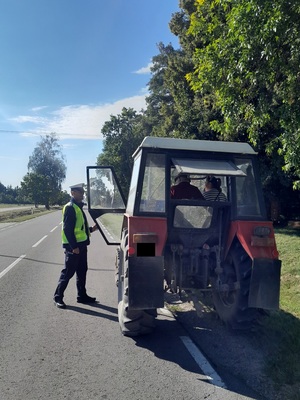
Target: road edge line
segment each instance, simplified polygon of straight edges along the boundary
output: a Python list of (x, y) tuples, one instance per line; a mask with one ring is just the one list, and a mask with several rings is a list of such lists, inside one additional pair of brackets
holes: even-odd
[(26, 257), (26, 255), (22, 255), (16, 260), (0, 273), (0, 279), (11, 269), (25, 257)]
[(226, 385), (225, 384), (217, 373), (202, 353), (192, 340), (187, 336), (180, 336), (180, 338), (183, 343), (189, 352), (203, 372), (206, 376), (208, 380), (209, 381), (215, 386), (222, 387), (220, 388), (226, 389)]

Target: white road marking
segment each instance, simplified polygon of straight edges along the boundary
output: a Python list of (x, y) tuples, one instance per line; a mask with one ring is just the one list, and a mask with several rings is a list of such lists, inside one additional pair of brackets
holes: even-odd
[(46, 235), (42, 238), (31, 247), (36, 247), (49, 235)]
[(4, 270), (0, 273), (0, 279), (11, 269), (25, 257), (27, 256), (25, 255), (21, 255), (20, 257), (11, 264)]
[(220, 377), (207, 360), (198, 348), (189, 337), (185, 336), (181, 336), (180, 338), (187, 349), (208, 379), (213, 385), (226, 389), (226, 385), (225, 384)]
[(52, 232), (56, 229), (57, 229), (58, 226), (54, 227), (50, 232)]
[(9, 229), (16, 225), (18, 223), (13, 223), (13, 222), (11, 223), (0, 223), (0, 231)]

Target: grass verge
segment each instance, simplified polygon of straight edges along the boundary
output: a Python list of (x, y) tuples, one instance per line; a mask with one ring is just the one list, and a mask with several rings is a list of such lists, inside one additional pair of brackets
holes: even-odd
[(118, 242), (120, 239), (120, 234), (122, 226), (123, 220), (123, 214), (117, 214), (109, 213), (101, 216), (97, 221), (99, 223), (106, 229), (114, 240), (114, 241)]
[(53, 209), (47, 210), (44, 208), (40, 208), (42, 209), (36, 208), (32, 209), (28, 208), (30, 209), (16, 210), (6, 211), (0, 212), (0, 223), (21, 222), (31, 219), (35, 218), (42, 215), (47, 214), (56, 210), (57, 209)]
[(275, 312), (271, 312), (269, 318), (266, 317), (263, 328), (263, 333), (270, 346), (269, 358), (266, 361), (266, 372), (272, 379), (276, 388), (283, 390), (286, 399), (300, 400), (300, 272), (299, 268), (300, 250), (300, 230), (289, 228), (284, 229), (275, 229), (276, 241), (282, 264), (281, 277), (280, 310)]

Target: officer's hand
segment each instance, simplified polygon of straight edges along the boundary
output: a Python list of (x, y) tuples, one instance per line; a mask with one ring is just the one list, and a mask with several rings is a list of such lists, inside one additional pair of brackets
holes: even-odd
[(98, 228), (99, 227), (95, 224), (92, 228), (92, 232), (96, 231)]
[(79, 248), (75, 248), (74, 250), (73, 248), (73, 253), (75, 254), (79, 254), (80, 253)]

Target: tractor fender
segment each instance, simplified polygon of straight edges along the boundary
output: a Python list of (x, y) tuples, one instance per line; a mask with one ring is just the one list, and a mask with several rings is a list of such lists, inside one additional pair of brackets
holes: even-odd
[[(225, 259), (233, 242), (235, 237), (238, 239), (244, 249), (252, 260), (256, 258), (259, 259), (270, 259), (274, 260), (278, 259), (278, 252), (276, 246), (273, 226), (271, 221), (233, 221), (230, 226), (225, 252)], [(256, 227), (267, 227), (270, 229), (270, 233), (268, 237), (262, 238), (257, 238), (253, 236), (253, 232)]]
[[(229, 231), (225, 257), (236, 237), (252, 261), (250, 284), (249, 288), (248, 307), (267, 309), (278, 309), (279, 305), (280, 285), (280, 278), (281, 262), (278, 258), (278, 252), (276, 246), (272, 222), (256, 221), (233, 221)], [(261, 226), (270, 228), (270, 234), (266, 237), (261, 238), (253, 236), (254, 227)]]

